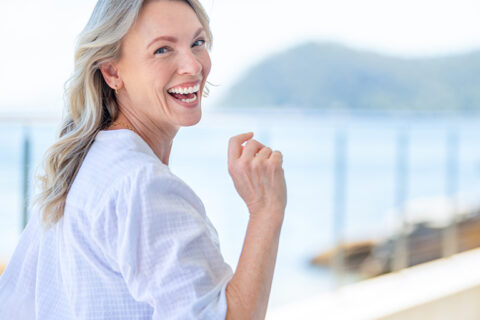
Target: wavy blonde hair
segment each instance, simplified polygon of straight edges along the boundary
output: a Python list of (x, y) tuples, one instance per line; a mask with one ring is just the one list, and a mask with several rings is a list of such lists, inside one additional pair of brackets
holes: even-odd
[[(100, 71), (100, 64), (109, 61), (114, 61), (120, 58), (122, 40), (135, 22), (144, 4), (148, 2), (157, 0), (99, 0), (96, 5), (86, 26), (80, 34), (76, 44), (73, 74), (66, 84), (65, 95), (66, 104), (63, 119), (57, 141), (47, 150), (44, 156), (42, 166), (44, 173), (37, 176), (40, 187), (40, 191), (32, 201), (31, 208), (37, 205), (41, 213), (44, 226), (48, 228), (54, 225), (63, 217), (67, 195), (79, 169), (97, 133), (111, 124), (116, 118), (118, 114), (118, 108), (114, 92), (106, 83)], [(212, 36), (207, 15), (199, 0), (173, 0), (186, 2), (195, 12), (207, 34), (207, 42), (210, 48), (212, 41)]]

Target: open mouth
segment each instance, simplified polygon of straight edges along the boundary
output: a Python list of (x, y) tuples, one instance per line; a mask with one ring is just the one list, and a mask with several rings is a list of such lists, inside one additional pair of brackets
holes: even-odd
[(196, 101), (197, 101), (200, 88), (200, 84), (196, 84), (196, 85), (189, 87), (176, 87), (172, 88), (167, 91), (173, 98), (180, 101), (184, 103), (192, 103)]

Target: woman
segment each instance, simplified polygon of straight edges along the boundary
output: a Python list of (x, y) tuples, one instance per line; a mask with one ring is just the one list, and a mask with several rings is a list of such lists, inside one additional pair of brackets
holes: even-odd
[(0, 319), (261, 319), (265, 316), (286, 202), (286, 191), (281, 154), (252, 139), (252, 132), (235, 136), (229, 142), (229, 171), (238, 192), (248, 207), (250, 218), (241, 256), (235, 274), (224, 261), (219, 250), (217, 234), (205, 214), (202, 203), (188, 186), (169, 171), (168, 164), (173, 140), (179, 128), (196, 124), (201, 118), (200, 103), (210, 69), (209, 48), (211, 41), (208, 19), (198, 0), (99, 0), (89, 21), (79, 38), (75, 56), (75, 72), (68, 85), (67, 115), (58, 140), (47, 152), (44, 165), (45, 173), (41, 178), (42, 187), (33, 207), (32, 217), (4, 274), (0, 279)]

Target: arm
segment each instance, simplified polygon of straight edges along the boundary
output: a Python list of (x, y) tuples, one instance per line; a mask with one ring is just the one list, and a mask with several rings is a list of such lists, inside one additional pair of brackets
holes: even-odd
[[(254, 134), (250, 133), (234, 137), (230, 140), (229, 151), (229, 170), (238, 193), (243, 198), (250, 212), (250, 218), (242, 251), (236, 271), (226, 289), (227, 309), (227, 319), (264, 319), (266, 313), (278, 248), (279, 239), (286, 203), (286, 188), (282, 165), (282, 154), (267, 147), (254, 140), (250, 140)], [(249, 140), (244, 148), (242, 145), (245, 140)]]
[[(203, 206), (200, 200), (186, 184), (175, 176), (163, 165), (154, 164), (141, 165), (135, 170), (116, 188), (111, 201), (110, 213), (99, 215), (100, 220), (95, 221), (94, 241), (101, 245), (103, 253), (115, 262), (128, 291), (135, 301), (141, 302), (150, 319), (178, 319), (217, 320), (224, 319), (226, 314), (226, 287), (233, 273), (230, 267), (224, 261), (212, 232), (207, 225)], [(153, 307), (153, 315), (148, 307)]]
[(278, 247), (280, 231), (280, 225), (270, 227), (266, 227), (266, 222), (250, 220), (248, 226), (247, 232), (243, 248), (236, 271), (226, 289), (227, 306), (227, 319), (264, 319), (266, 313), (270, 292), (274, 270)]

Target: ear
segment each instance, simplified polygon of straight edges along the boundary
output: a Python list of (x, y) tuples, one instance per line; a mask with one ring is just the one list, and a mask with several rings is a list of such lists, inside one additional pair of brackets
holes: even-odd
[(121, 79), (119, 75), (118, 67), (112, 62), (105, 62), (100, 65), (100, 70), (106, 83), (114, 90), (120, 89), (123, 85), (123, 81)]

